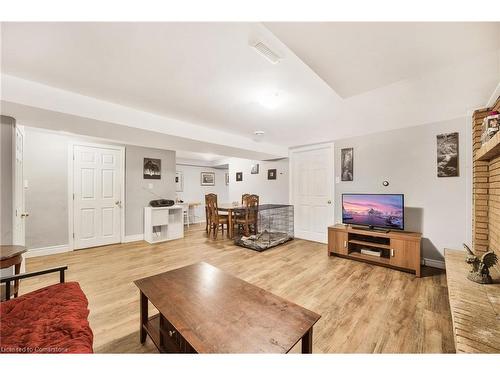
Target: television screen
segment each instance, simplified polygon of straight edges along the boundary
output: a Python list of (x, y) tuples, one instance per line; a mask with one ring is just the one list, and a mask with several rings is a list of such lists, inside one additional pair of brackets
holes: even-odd
[(404, 230), (404, 194), (342, 194), (342, 222), (345, 224), (359, 225), (373, 227), (397, 229)]

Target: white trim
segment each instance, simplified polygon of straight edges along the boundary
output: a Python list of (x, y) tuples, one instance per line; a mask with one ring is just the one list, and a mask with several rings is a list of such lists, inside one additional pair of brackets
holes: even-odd
[(473, 131), (472, 132), (473, 126), (472, 121), (473, 111), (468, 111), (466, 119), (465, 134), (465, 179), (466, 189), (465, 206), (466, 210), (465, 221), (465, 226), (466, 230), (465, 237), (466, 243), (472, 244), (472, 228), (473, 196), (473, 186), (472, 179), (473, 173), (472, 169), (473, 163), (473, 141), (472, 137)]
[[(24, 169), (25, 138), (25, 133), (24, 126), (17, 123), (17, 120), (13, 118), (12, 131), (12, 143), (11, 148), (12, 163), (11, 167), (12, 179), (12, 240), (14, 244), (25, 246), (26, 228), (26, 219), (21, 217), (22, 223), (22, 234), (20, 237), (17, 231), (16, 218), (18, 213), (20, 215), (26, 213), (26, 206), (24, 182), (25, 182)], [(17, 171), (17, 135), (18, 131), (22, 137), (22, 171)], [(21, 198), (22, 202), (17, 202), (18, 195), (17, 192), (19, 188), (17, 184), (19, 172), (21, 175)], [(22, 208), (23, 212), (17, 212), (18, 205)]]
[(40, 248), (30, 249), (24, 254), (25, 259), (26, 258), (30, 258), (34, 257), (51, 255), (56, 254), (68, 252), (72, 251), (67, 243), (64, 245), (59, 245)]
[(122, 182), (121, 187), (121, 209), (120, 218), (121, 222), (120, 237), (120, 242), (123, 243), (125, 236), (125, 209), (126, 205), (125, 196), (125, 146), (75, 141), (71, 141), (68, 145), (68, 239), (70, 251), (74, 250), (74, 242), (73, 237), (74, 225), (73, 198), (74, 188), (73, 184), (74, 176), (74, 161), (73, 159), (75, 146), (83, 146), (101, 148), (111, 149), (120, 151), (121, 157)]
[(421, 262), (421, 264), (427, 266), (440, 269), (445, 269), (445, 262), (441, 260), (437, 260), (428, 258), (423, 258)]
[(500, 82), (499, 82), (486, 105), (486, 107), (492, 107), (495, 103), (498, 97), (500, 97)]
[(122, 241), (122, 243), (126, 243), (140, 241), (144, 240), (144, 235), (142, 234), (137, 234), (135, 235), (126, 235)]

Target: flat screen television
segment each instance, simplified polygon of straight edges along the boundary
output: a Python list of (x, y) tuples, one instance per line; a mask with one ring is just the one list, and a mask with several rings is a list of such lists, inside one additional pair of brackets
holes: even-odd
[(404, 194), (342, 194), (342, 223), (362, 226), (366, 226), (372, 229), (377, 228), (404, 230)]

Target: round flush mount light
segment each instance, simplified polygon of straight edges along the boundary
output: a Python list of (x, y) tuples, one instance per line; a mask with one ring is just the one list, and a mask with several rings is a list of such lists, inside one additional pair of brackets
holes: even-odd
[(277, 91), (274, 91), (270, 92), (266, 92), (261, 94), (257, 100), (260, 105), (268, 109), (272, 110), (276, 108), (281, 104), (283, 99), (279, 92)]
[(262, 130), (256, 130), (255, 132), (254, 130), (254, 135), (259, 136), (261, 136), (265, 134), (266, 133)]

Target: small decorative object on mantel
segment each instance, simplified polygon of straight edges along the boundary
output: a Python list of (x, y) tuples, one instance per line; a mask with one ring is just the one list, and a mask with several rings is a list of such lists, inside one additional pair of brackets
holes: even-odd
[(341, 181), (353, 181), (353, 148), (344, 148), (342, 149), (341, 150)]
[(459, 176), (459, 133), (457, 132), (437, 135), (437, 177), (455, 177)]
[(467, 276), (468, 279), (477, 283), (484, 284), (492, 284), (492, 279), (490, 275), (489, 268), (493, 267), (498, 261), (498, 257), (493, 251), (489, 251), (483, 254), (480, 258), (474, 254), (470, 248), (466, 244), (462, 244), (468, 253), (466, 261), (469, 265), (470, 263), (472, 268)]
[(496, 111), (492, 111), (484, 119), (482, 124), (482, 128), (481, 139), (482, 144), (486, 143), (489, 140), (500, 130), (500, 112)]
[(277, 176), (277, 170), (275, 169), (268, 169), (267, 179), (270, 180), (276, 180)]
[(238, 182), (243, 180), (242, 172), (236, 172), (236, 181)]
[(201, 186), (215, 186), (215, 173), (213, 172), (201, 172)]
[(161, 179), (161, 159), (145, 158), (144, 157), (143, 172), (143, 178), (146, 179)]
[(259, 172), (259, 164), (253, 164), (251, 167), (251, 174), (258, 174)]

